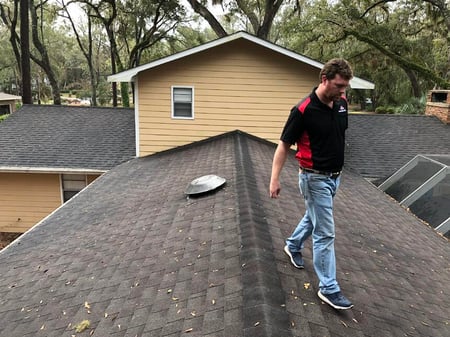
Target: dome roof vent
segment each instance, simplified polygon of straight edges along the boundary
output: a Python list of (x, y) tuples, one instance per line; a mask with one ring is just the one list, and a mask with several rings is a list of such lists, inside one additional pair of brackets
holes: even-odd
[(202, 176), (193, 180), (187, 187), (185, 193), (186, 195), (191, 196), (197, 195), (213, 191), (224, 185), (226, 183), (226, 179), (223, 178), (216, 175), (209, 175)]

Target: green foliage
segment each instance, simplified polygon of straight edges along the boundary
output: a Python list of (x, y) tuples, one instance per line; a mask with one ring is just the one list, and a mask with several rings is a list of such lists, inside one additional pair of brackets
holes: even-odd
[[(433, 11), (434, 15), (438, 15), (439, 20), (432, 19), (427, 11), (427, 1), (402, 1), (377, 2), (344, 0), (339, 2), (321, 0), (305, 4), (298, 16), (287, 16), (283, 31), (284, 36), (283, 41), (296, 51), (324, 62), (333, 57), (344, 57), (353, 64), (357, 76), (373, 81), (376, 86), (373, 96), (378, 104), (386, 106), (398, 106), (412, 97), (422, 97), (431, 87), (438, 86), (445, 87), (449, 85), (450, 69), (448, 61), (450, 8), (446, 7), (440, 11)], [(430, 24), (439, 25), (439, 30)]]
[[(430, 1), (408, 0), (383, 1), (377, 2), (372, 1), (284, 0), (279, 10), (275, 12), (268, 37), (271, 41), (316, 60), (324, 62), (333, 57), (345, 57), (353, 65), (356, 76), (375, 82), (375, 90), (369, 93), (352, 93), (356, 102), (370, 96), (380, 111), (387, 113), (423, 113), (425, 93), (432, 87), (450, 85), (450, 68), (448, 51), (450, 47), (450, 7), (445, 1), (438, 1), (444, 6), (438, 7)], [(83, 96), (92, 97), (90, 93), (98, 89), (98, 102), (102, 105), (111, 103), (111, 84), (106, 82), (106, 76), (111, 74), (113, 67), (111, 55), (112, 45), (116, 45), (115, 64), (118, 71), (149, 62), (204, 43), (217, 38), (216, 32), (201, 15), (194, 13), (188, 2), (181, 2), (177, 0), (128, 0), (118, 1), (100, 0), (96, 1), (74, 0), (80, 7), (78, 20), (73, 28), (61, 14), (65, 13), (61, 7), (61, 2), (40, 2), (44, 9), (39, 17), (39, 34), (49, 54), (49, 58), (60, 88), (65, 91), (72, 90), (83, 92)], [(262, 25), (268, 8), (266, 0), (239, 1), (235, 0), (221, 1), (197, 0), (209, 10), (227, 33), (243, 30), (253, 33)], [(0, 86), (11, 93), (20, 81), (19, 68), (10, 44), (8, 26), (4, 22), (0, 27)], [(42, 67), (32, 62), (33, 96), (46, 100), (51, 98), (52, 91)], [(92, 42), (92, 60), (88, 63), (73, 33), (74, 28), (79, 31), (80, 42), (87, 50), (88, 42)], [(88, 36), (87, 9), (91, 9), (92, 35)], [(123, 104), (127, 105), (130, 89), (123, 88), (121, 95)], [(107, 26), (102, 19), (111, 18), (110, 26), (113, 40), (107, 35)], [(13, 6), (14, 2), (10, 1), (1, 6)], [(213, 2), (223, 6), (211, 6)]]
[(3, 114), (5, 115), (0, 115), (0, 122), (1, 122), (6, 119), (9, 115), (10, 114)]
[(397, 108), (390, 106), (378, 106), (375, 110), (376, 113), (379, 114), (395, 114), (397, 112)]
[(408, 101), (401, 104), (398, 110), (398, 113), (403, 114), (423, 114), (425, 113), (426, 101), (426, 96), (423, 96), (420, 98), (411, 97)]
[(402, 103), (395, 106), (390, 105), (388, 106), (379, 106), (374, 110), (378, 114), (424, 114), (425, 110), (426, 102), (426, 97), (424, 96), (420, 98), (412, 97)]

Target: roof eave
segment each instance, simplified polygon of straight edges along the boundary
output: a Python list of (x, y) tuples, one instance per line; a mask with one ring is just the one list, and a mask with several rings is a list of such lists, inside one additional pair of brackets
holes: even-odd
[(350, 82), (350, 87), (353, 89), (368, 89), (373, 90), (375, 87), (374, 83), (364, 80), (360, 78), (354, 77)]
[(91, 169), (77, 168), (63, 168), (41, 167), (37, 167), (15, 166), (0, 166), (0, 173), (32, 173), (55, 174), (102, 174), (108, 171), (106, 170)]

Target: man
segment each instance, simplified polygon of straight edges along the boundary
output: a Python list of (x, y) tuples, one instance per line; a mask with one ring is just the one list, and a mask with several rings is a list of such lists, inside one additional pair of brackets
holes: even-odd
[(273, 159), (270, 187), (270, 198), (277, 198), (281, 191), (279, 177), (291, 145), (297, 143), (297, 152), (296, 157), (299, 163), (299, 186), (305, 202), (306, 212), (292, 234), (286, 241), (285, 252), (294, 266), (300, 269), (304, 267), (301, 251), (307, 238), (312, 236), (313, 248), (313, 262), (315, 271), (319, 279), (319, 298), (336, 309), (350, 309), (353, 305), (341, 292), (336, 277), (336, 266), (334, 244), (335, 233), (333, 215), (333, 200), (340, 182), (340, 174), (344, 163), (345, 131), (348, 125), (348, 106), (344, 94), (349, 82), (353, 76), (352, 69), (345, 59), (332, 59), (324, 65), (320, 73), (320, 84), (312, 93), (301, 101), (292, 109), (285, 125)]

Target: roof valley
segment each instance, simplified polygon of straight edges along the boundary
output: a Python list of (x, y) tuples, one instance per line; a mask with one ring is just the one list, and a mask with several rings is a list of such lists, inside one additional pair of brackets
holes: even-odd
[(239, 207), (238, 213), (241, 238), (240, 262), (242, 267), (243, 299), (243, 314), (244, 330), (248, 335), (269, 336), (292, 336), (289, 327), (289, 318), (287, 313), (283, 308), (285, 297), (277, 269), (273, 248), (273, 244), (261, 199), (256, 186), (255, 172), (249, 149), (248, 138), (239, 133), (235, 133), (235, 144), (236, 186), (240, 186), (237, 195)]

